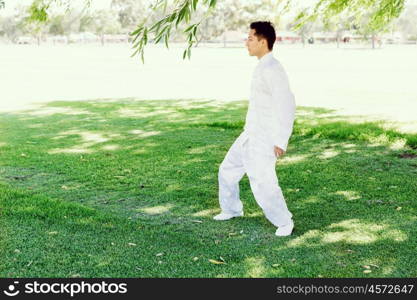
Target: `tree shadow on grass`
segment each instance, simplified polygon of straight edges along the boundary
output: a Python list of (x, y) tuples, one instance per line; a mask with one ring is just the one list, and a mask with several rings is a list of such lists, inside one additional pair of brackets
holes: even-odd
[[(217, 169), (228, 149), (242, 130), (246, 107), (245, 102), (187, 101), (144, 101), (136, 102), (129, 99), (120, 101), (55, 102), (37, 110), (3, 115), (7, 129), (0, 176), (12, 185), (63, 200), (79, 203), (131, 219), (150, 226), (169, 228), (170, 243), (165, 246), (167, 252), (182, 248), (194, 236), (212, 252), (226, 258), (228, 269), (210, 269), (206, 276), (229, 277), (231, 273), (238, 277), (264, 277), (367, 276), (362, 266), (373, 264), (371, 276), (415, 276), (413, 250), (416, 245), (415, 231), (416, 189), (413, 179), (416, 173), (415, 159), (401, 159), (401, 153), (415, 153), (416, 136), (382, 128), (379, 122), (353, 123), (347, 117), (342, 120), (327, 109), (297, 107), (298, 116), (288, 153), (276, 166), (279, 180), (296, 223), (295, 235), (279, 240), (273, 235), (274, 229), (264, 217), (254, 200), (246, 176), (241, 183), (241, 197), (245, 206), (246, 217), (225, 223), (211, 222), (212, 215), (218, 211), (217, 194)], [(177, 239), (185, 233), (189, 238)], [(162, 274), (170, 274), (160, 266)], [(185, 272), (173, 276), (188, 276)]]

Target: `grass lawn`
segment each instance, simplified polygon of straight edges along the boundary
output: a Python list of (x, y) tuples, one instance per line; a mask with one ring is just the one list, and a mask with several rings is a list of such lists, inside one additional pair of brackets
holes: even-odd
[(326, 109), (298, 107), (296, 124), (287, 154), (277, 162), (277, 172), (288, 206), (294, 217), (296, 228), (292, 237), (276, 238), (274, 226), (268, 222), (255, 202), (246, 176), (241, 182), (241, 197), (244, 203), (245, 217), (223, 222), (212, 221), (212, 216), (219, 212), (218, 201), (217, 170), (227, 151), (242, 129), (247, 106), (246, 102), (188, 101), (137, 101), (126, 100), (112, 100), (69, 102), (52, 102), (37, 109), (11, 113), (2, 113), (0, 119), (0, 277), (417, 277), (417, 219), (417, 134), (403, 133), (387, 128), (383, 122), (367, 122), (363, 119), (338, 116)]

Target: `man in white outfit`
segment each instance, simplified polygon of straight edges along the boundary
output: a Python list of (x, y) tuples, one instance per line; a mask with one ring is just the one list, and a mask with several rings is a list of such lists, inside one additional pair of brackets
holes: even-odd
[(219, 184), (219, 198), (221, 213), (213, 218), (218, 221), (227, 220), (236, 217), (243, 216), (243, 206), (239, 196), (239, 182), (246, 172), (249, 179), (251, 189), (257, 202), (270, 222), (277, 227), (276, 236), (287, 236), (291, 234), (294, 227), (292, 215), (288, 209), (276, 175), (275, 167), (277, 158), (283, 155), (287, 148), (288, 141), (292, 132), (295, 115), (295, 103), (294, 96), (290, 89), (286, 73), (279, 61), (274, 58), (272, 51), (276, 37), (273, 25), (269, 22), (255, 22), (250, 25), (250, 30), (246, 45), (250, 56), (257, 56), (259, 61), (253, 73), (249, 103), (244, 130), (230, 148), (219, 168), (218, 180)]

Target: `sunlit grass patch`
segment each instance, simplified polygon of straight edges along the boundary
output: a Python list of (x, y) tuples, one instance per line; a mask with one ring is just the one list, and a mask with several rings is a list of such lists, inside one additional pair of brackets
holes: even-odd
[[(217, 177), (218, 168), (228, 149), (242, 130), (247, 106), (246, 102), (194, 101), (136, 101), (132, 99), (72, 102), (53, 102), (36, 110), (0, 115), (0, 250), (4, 258), (0, 263), (0, 275), (7, 277), (108, 277), (364, 277), (416, 277), (416, 194), (417, 156), (415, 135), (397, 131), (380, 122), (362, 122), (334, 115), (333, 110), (299, 107), (294, 132), (285, 156), (278, 160), (276, 168), (280, 184), (296, 224), (294, 235), (284, 238), (274, 236), (275, 228), (264, 217), (252, 194), (247, 177), (242, 178), (239, 193), (244, 204), (245, 216), (226, 222), (216, 222), (211, 219), (219, 211)], [(363, 265), (374, 264), (370, 273), (363, 273)]]

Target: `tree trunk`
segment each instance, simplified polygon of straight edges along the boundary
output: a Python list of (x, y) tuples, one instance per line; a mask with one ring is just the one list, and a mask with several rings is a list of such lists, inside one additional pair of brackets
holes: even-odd
[(340, 39), (341, 33), (340, 35), (340, 30), (337, 31), (336, 40), (337, 44), (337, 48), (340, 48)]
[(372, 33), (372, 49), (375, 49), (375, 35), (376, 34)]

